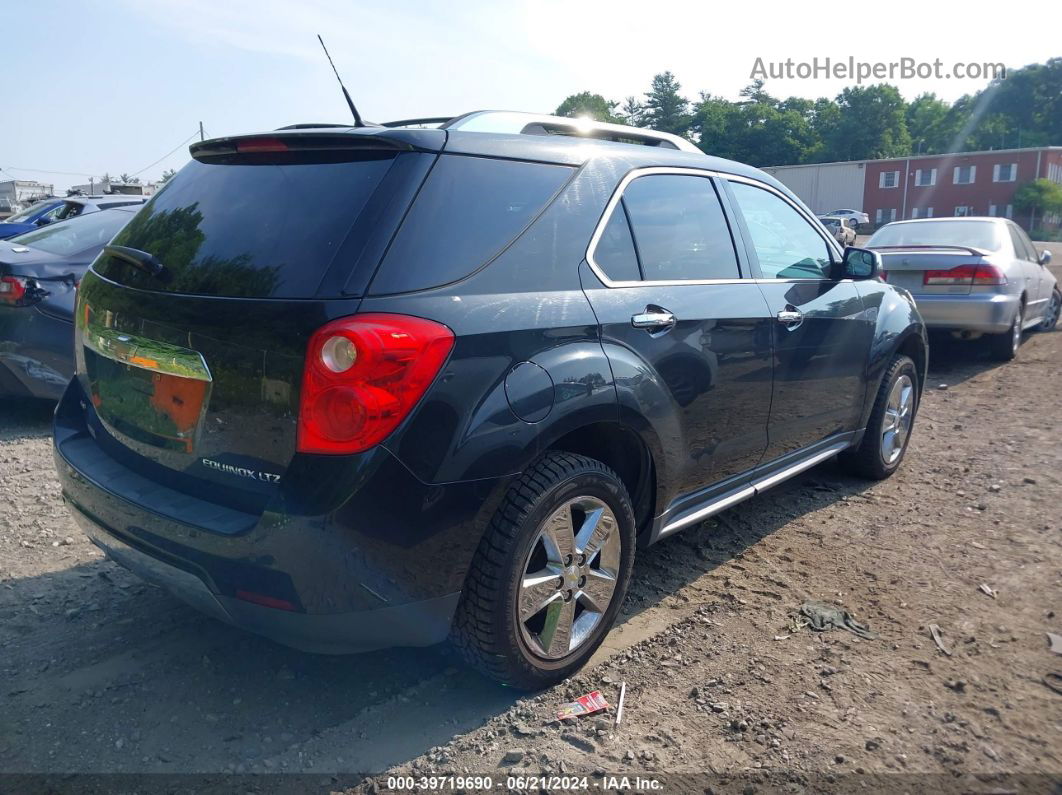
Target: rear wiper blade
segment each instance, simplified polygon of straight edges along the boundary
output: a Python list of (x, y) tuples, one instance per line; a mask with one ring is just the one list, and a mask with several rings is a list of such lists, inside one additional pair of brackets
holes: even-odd
[(169, 273), (164, 264), (152, 254), (134, 248), (115, 245), (106, 245), (103, 250), (106, 255), (123, 261), (163, 281), (168, 279)]

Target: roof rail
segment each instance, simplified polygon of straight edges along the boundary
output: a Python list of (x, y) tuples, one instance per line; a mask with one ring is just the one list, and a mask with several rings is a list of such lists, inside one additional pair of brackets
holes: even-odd
[(668, 133), (643, 128), (600, 122), (586, 118), (573, 118), (509, 111), (488, 111), (471, 112), (450, 120), (442, 125), (445, 129), (478, 132), (541, 135), (562, 135), (591, 138), (616, 142), (674, 149), (691, 152), (702, 153), (700, 149), (687, 139)]

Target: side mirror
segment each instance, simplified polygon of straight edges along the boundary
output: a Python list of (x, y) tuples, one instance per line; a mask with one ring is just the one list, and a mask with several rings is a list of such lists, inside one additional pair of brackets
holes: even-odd
[(878, 252), (867, 249), (852, 247), (847, 247), (844, 252), (842, 267), (843, 278), (862, 280), (867, 280), (879, 277), (883, 269), (881, 256)]
[(44, 216), (46, 217), (41, 217), (35, 220), (34, 223), (36, 226), (41, 227), (49, 224), (53, 221), (51, 218)]
[(1039, 263), (1044, 266), (1048, 265), (1052, 259), (1052, 253), (1049, 249), (1045, 249), (1041, 251), (1039, 258)]

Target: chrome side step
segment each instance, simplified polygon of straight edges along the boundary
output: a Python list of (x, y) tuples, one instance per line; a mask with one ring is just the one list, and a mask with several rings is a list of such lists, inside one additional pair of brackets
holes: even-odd
[(677, 517), (662, 527), (657, 536), (656, 541), (679, 530), (696, 523), (765, 491), (804, 471), (811, 468), (844, 450), (848, 446), (848, 442), (838, 442), (805, 459), (799, 461), (779, 471), (755, 480), (749, 485), (726, 494), (693, 511)]

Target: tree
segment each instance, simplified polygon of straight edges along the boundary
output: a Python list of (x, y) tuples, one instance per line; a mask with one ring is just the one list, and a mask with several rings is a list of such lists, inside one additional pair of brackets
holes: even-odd
[(161, 177), (158, 183), (160, 185), (164, 185), (170, 181), (177, 173), (174, 169), (168, 169), (163, 172)]
[(858, 160), (908, 156), (911, 151), (911, 139), (907, 129), (905, 116), (906, 104), (899, 92), (893, 85), (879, 84), (865, 87), (860, 86), (844, 89), (836, 100), (840, 114), (825, 136), (825, 152), (829, 160)]
[(140, 184), (140, 178), (129, 175), (125, 173), (123, 173), (118, 177), (117, 181), (121, 183), (130, 184)]
[(569, 95), (557, 108), (554, 115), (566, 117), (588, 117), (601, 122), (617, 123), (620, 121), (613, 113), (618, 102), (606, 100), (603, 96), (585, 91), (579, 94)]
[(645, 111), (645, 107), (635, 96), (628, 96), (624, 100), (620, 109), (620, 117), (623, 123), (632, 126), (644, 126), (643, 121)]
[(1030, 214), (1030, 228), (1038, 212), (1041, 218), (1046, 214), (1062, 213), (1062, 185), (1041, 177), (1018, 188), (1013, 197), (1013, 204), (1019, 211)]
[(659, 131), (682, 135), (690, 128), (689, 101), (680, 95), (681, 86), (671, 71), (666, 71), (652, 78), (650, 91), (646, 93), (645, 111), (642, 125)]
[(912, 154), (936, 154), (952, 151), (953, 142), (961, 127), (961, 119), (951, 112), (951, 105), (940, 99), (934, 93), (923, 93), (915, 98), (907, 107), (905, 114), (906, 123), (912, 142)]

